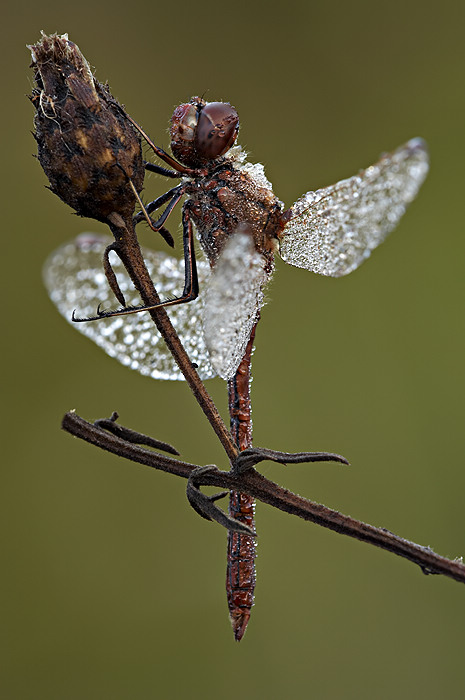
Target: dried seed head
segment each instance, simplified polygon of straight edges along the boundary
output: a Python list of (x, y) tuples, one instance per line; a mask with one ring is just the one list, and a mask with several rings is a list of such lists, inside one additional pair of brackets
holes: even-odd
[(142, 188), (144, 173), (140, 137), (126, 117), (124, 109), (112, 96), (107, 86), (100, 84), (93, 76), (89, 65), (77, 46), (64, 35), (43, 35), (40, 41), (30, 47), (36, 85), (30, 98), (36, 109), (34, 121), (39, 160), (50, 182), (50, 189), (80, 215), (106, 222), (111, 214), (116, 213), (126, 220), (132, 216), (135, 206), (135, 196), (128, 182), (129, 177), (139, 193)]

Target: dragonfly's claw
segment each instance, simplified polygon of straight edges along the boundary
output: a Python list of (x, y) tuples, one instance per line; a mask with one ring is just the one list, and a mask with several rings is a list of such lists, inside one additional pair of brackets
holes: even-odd
[(232, 473), (238, 475), (253, 468), (258, 463), (265, 460), (269, 460), (283, 464), (293, 464), (314, 462), (329, 461), (339, 462), (347, 465), (350, 463), (342, 456), (334, 453), (320, 452), (296, 453), (288, 453), (276, 451), (265, 448), (253, 447), (255, 448), (249, 448), (239, 453), (232, 466)]
[(141, 312), (152, 308), (156, 308), (164, 304), (159, 304), (151, 307), (141, 306), (129, 306), (113, 311), (106, 311), (101, 309), (101, 304), (99, 304), (96, 311), (96, 315), (82, 318), (77, 316), (74, 309), (71, 318), (72, 322), (86, 322), (104, 319), (105, 318), (110, 318), (118, 316), (123, 316)]
[(76, 316), (76, 310), (73, 310), (71, 320), (76, 323), (86, 322), (90, 321), (99, 320), (106, 317), (109, 313), (101, 310), (101, 305), (99, 302), (96, 312), (95, 316), (84, 317), (80, 317)]
[(202, 517), (208, 520), (214, 520), (227, 529), (252, 536), (255, 536), (254, 531), (237, 520), (229, 516), (221, 509), (214, 504), (214, 502), (226, 496), (229, 492), (222, 492), (211, 496), (207, 496), (200, 491), (201, 477), (207, 473), (217, 471), (217, 467), (213, 465), (195, 468), (190, 474), (187, 485), (187, 496), (190, 504), (197, 513)]

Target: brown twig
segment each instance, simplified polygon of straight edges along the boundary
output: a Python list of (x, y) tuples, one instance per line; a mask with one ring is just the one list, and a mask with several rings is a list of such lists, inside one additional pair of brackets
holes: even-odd
[[(402, 538), (383, 528), (378, 528), (308, 500), (281, 487), (252, 469), (236, 477), (232, 472), (224, 472), (217, 469), (210, 469), (202, 476), (202, 484), (228, 490), (239, 490), (275, 508), (343, 534), (379, 547), (404, 558), (418, 565), (425, 574), (441, 574), (465, 584), (465, 565), (459, 560), (450, 560), (435, 553), (428, 547), (422, 546)], [(122, 439), (93, 424), (89, 423), (73, 412), (69, 412), (64, 417), (62, 425), (63, 429), (75, 436), (112, 453), (138, 463), (188, 479), (191, 474), (198, 466), (156, 453)]]
[[(159, 332), (183, 374), (193, 394), (219, 439), (229, 459), (233, 461), (238, 454), (238, 450), (214, 403), (195, 369), (174, 328), (165, 309), (161, 307), (148, 311)], [(109, 218), (110, 227), (115, 238), (115, 248), (143, 301), (147, 305), (155, 305), (161, 302), (145, 264), (134, 228), (131, 221), (124, 220), (118, 215), (114, 215)]]

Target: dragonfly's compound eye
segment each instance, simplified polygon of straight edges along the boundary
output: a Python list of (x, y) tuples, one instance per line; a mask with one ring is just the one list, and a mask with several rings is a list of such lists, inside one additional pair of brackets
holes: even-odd
[(213, 160), (221, 156), (228, 151), (235, 141), (239, 128), (239, 118), (236, 109), (228, 103), (216, 102), (212, 102), (206, 104), (201, 110), (199, 114), (195, 140), (197, 153), (202, 158), (206, 160)]
[(196, 132), (199, 116), (199, 106), (195, 103), (187, 103), (177, 107), (172, 115), (170, 132), (171, 142), (171, 148), (175, 157), (188, 166), (196, 166), (195, 140)]

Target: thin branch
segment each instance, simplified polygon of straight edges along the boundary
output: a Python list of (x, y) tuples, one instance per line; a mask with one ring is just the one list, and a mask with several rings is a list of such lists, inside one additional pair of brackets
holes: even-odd
[[(195, 369), (174, 328), (164, 307), (159, 307), (148, 311), (165, 343), (172, 354), (193, 394), (219, 439), (228, 457), (232, 461), (237, 457), (238, 450), (214, 403)], [(131, 221), (125, 221), (118, 215), (111, 215), (109, 219), (110, 228), (115, 237), (115, 248), (143, 301), (147, 305), (155, 305), (161, 302), (145, 264), (135, 231)]]
[[(404, 539), (383, 528), (377, 528), (299, 496), (267, 479), (252, 469), (238, 476), (218, 470), (208, 469), (203, 476), (202, 484), (229, 490), (237, 490), (250, 495), (264, 503), (283, 511), (337, 532), (384, 549), (417, 564), (425, 574), (441, 574), (465, 584), (465, 565), (459, 560), (450, 560), (435, 553), (429, 548)], [(69, 412), (64, 417), (62, 424), (63, 429), (72, 434), (105, 450), (135, 462), (188, 479), (192, 472), (198, 466), (153, 452), (128, 442), (86, 421), (73, 412)]]

